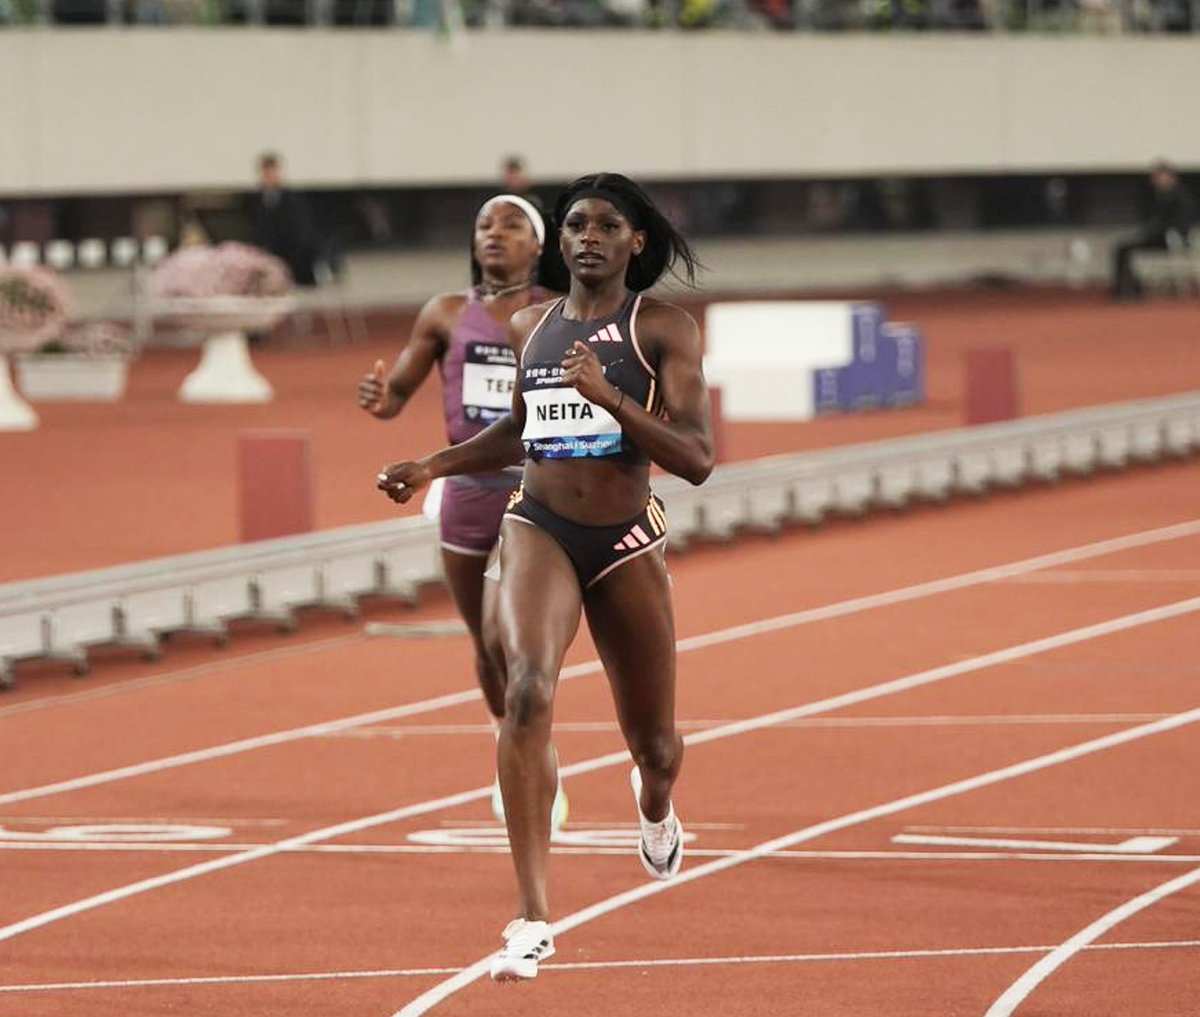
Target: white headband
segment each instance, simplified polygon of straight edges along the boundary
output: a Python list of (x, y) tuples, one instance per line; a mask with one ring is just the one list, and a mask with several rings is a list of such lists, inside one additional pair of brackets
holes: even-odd
[(517, 207), (526, 215), (530, 222), (538, 241), (539, 246), (543, 246), (545, 241), (545, 226), (543, 218), (534, 205), (526, 199), (517, 195), (505, 193), (497, 195), (488, 199), (480, 209), (478, 215), (482, 215), (489, 211), (494, 205), (501, 203), (508, 203)]

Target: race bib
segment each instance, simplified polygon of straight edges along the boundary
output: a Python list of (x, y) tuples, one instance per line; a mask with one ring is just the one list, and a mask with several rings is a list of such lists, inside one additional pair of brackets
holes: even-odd
[(462, 379), (462, 399), (464, 416), (468, 421), (490, 423), (501, 417), (511, 409), (513, 392), (516, 379), (516, 359), (511, 349), (505, 344), (474, 342), (465, 346)]
[(608, 411), (588, 400), (575, 389), (566, 386), (525, 391), (526, 422), (522, 436), (528, 453), (534, 457), (557, 458), (576, 458), (612, 455), (621, 451), (622, 427)]

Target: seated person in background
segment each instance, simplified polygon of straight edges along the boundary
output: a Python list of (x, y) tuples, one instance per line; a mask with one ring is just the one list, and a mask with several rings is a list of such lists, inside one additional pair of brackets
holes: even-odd
[(1173, 166), (1161, 160), (1152, 167), (1150, 177), (1153, 193), (1151, 214), (1142, 225), (1119, 240), (1113, 251), (1113, 275), (1111, 293), (1115, 299), (1129, 299), (1142, 295), (1142, 286), (1133, 270), (1132, 255), (1139, 250), (1166, 250), (1186, 246), (1195, 218), (1195, 203), (1190, 193), (1183, 187)]
[(303, 195), (284, 187), (281, 160), (277, 154), (269, 152), (261, 156), (258, 163), (260, 188), (252, 203), (252, 243), (285, 261), (297, 286), (312, 286), (316, 285), (315, 270), (319, 247), (308, 204)]

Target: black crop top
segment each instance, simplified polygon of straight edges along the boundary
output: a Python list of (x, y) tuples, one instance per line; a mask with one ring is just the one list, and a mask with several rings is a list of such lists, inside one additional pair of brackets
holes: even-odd
[(548, 310), (531, 334), (521, 356), (519, 379), (527, 413), (522, 439), (530, 459), (608, 457), (641, 464), (650, 462), (644, 452), (624, 434), (619, 422), (605, 409), (590, 401), (572, 387), (562, 384), (562, 360), (575, 341), (586, 341), (598, 356), (608, 382), (653, 414), (661, 411), (655, 368), (646, 359), (637, 341), (636, 319), (642, 295), (631, 292), (615, 315), (587, 321), (575, 321), (562, 317), (563, 297)]

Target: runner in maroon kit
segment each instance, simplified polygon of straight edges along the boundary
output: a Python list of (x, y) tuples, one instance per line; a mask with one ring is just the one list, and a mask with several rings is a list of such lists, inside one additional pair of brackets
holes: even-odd
[[(397, 416), (437, 364), (441, 376), (446, 435), (453, 445), (467, 440), (509, 412), (518, 360), (509, 343), (507, 323), (513, 313), (566, 288), (567, 274), (554, 243), (546, 251), (544, 215), (528, 198), (503, 193), (487, 200), (476, 215), (471, 246), (471, 289), (435, 295), (420, 311), (409, 339), (386, 378), (382, 360), (358, 382), (358, 405), (380, 420)], [(441, 493), (439, 515), (443, 567), (447, 584), (474, 643), (477, 677), (496, 728), (505, 710), (505, 674), (490, 601), (494, 596), (494, 584), (483, 581), (488, 556), (496, 542), (504, 509), (522, 477), (519, 467), (450, 477)], [(556, 801), (556, 828), (566, 819), (566, 798)], [(493, 795), (493, 810), (504, 820), (498, 780)]]

